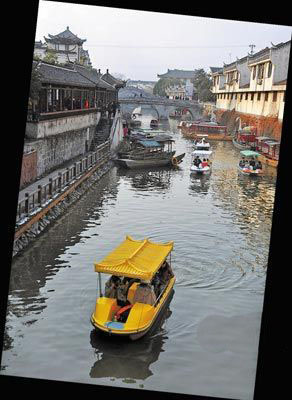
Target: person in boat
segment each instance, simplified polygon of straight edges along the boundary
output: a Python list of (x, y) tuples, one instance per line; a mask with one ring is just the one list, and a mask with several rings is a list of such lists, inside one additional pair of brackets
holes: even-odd
[(242, 157), (242, 158), (239, 162), (239, 167), (241, 167), (241, 168), (245, 167), (245, 164), (246, 162), (244, 157)]
[(118, 305), (123, 307), (130, 304), (130, 303), (127, 299), (128, 288), (131, 280), (130, 278), (124, 277), (122, 281), (120, 281), (117, 287), (117, 294), (116, 296)]
[(158, 295), (164, 290), (167, 285), (169, 281), (174, 275), (172, 270), (168, 262), (166, 261), (165, 261), (158, 272), (157, 276), (158, 280), (158, 284), (156, 286), (156, 294)]
[(134, 305), (136, 302), (140, 302), (140, 303), (153, 305), (156, 301), (156, 296), (153, 289), (148, 282), (142, 281), (141, 281), (139, 285), (138, 285), (134, 295), (133, 301)]
[(112, 275), (106, 283), (105, 286), (105, 297), (112, 298), (117, 298), (118, 287), (121, 282), (120, 278), (118, 276)]
[(204, 158), (202, 162), (202, 168), (209, 166), (208, 165), (208, 163), (205, 158)]
[(255, 169), (255, 165), (256, 163), (254, 158), (252, 158), (249, 163), (250, 167), (252, 168), (250, 169)]
[(255, 169), (262, 169), (262, 164), (260, 160), (259, 159), (256, 163), (255, 167), (257, 168)]

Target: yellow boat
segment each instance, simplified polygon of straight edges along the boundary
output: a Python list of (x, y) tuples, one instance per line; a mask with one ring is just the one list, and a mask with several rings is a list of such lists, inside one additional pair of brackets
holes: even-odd
[[(146, 304), (135, 300), (135, 293), (142, 280), (142, 282), (151, 286), (153, 279), (165, 265), (166, 260), (171, 270), (171, 252), (173, 249), (173, 242), (163, 243), (153, 243), (147, 239), (143, 240), (135, 240), (127, 235), (125, 240), (102, 260), (94, 263), (95, 270), (98, 274), (99, 286), (99, 295), (96, 301), (95, 309), (91, 316), (91, 323), (97, 330), (106, 334), (129, 338), (135, 340), (145, 335), (153, 326), (155, 322), (163, 312), (167, 303), (173, 292), (173, 288), (175, 281), (175, 276), (170, 277), (167, 283), (161, 292), (156, 297), (154, 304)], [(102, 292), (101, 273), (108, 274), (119, 277), (133, 278), (136, 282), (131, 282), (127, 292), (127, 299), (130, 311), (125, 322), (117, 322), (116, 316), (123, 306), (118, 304), (117, 298), (106, 297)]]

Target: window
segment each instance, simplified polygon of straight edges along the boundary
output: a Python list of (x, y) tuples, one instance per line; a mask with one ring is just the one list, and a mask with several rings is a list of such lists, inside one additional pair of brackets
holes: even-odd
[(265, 101), (268, 101), (268, 97), (269, 93), (267, 91), (265, 94)]
[(261, 97), (261, 93), (259, 92), (257, 95), (257, 100), (260, 101)]
[(272, 64), (273, 63), (269, 62), (267, 70), (267, 77), (269, 78), (271, 76), (272, 70)]
[(266, 64), (259, 64), (258, 67), (258, 79), (263, 79), (264, 73), (264, 65)]
[(253, 74), (252, 78), (254, 81), (256, 74), (256, 66), (254, 66), (253, 69)]
[(277, 100), (277, 92), (273, 92), (273, 102), (276, 102)]
[(240, 102), (243, 98), (243, 94), (241, 94), (240, 97)]
[(251, 101), (255, 100), (254, 99), (254, 93), (251, 93)]
[(237, 99), (237, 96), (236, 92), (234, 96), (235, 100)]
[(246, 93), (245, 96), (245, 100), (248, 100), (248, 93)]

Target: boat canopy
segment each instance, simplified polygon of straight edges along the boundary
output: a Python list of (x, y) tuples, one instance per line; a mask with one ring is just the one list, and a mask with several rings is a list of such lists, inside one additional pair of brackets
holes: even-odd
[(192, 152), (192, 155), (195, 156), (210, 156), (212, 153), (212, 151), (208, 150), (196, 150)]
[(240, 151), (240, 153), (241, 155), (246, 157), (259, 156), (260, 154), (254, 151), (248, 150), (244, 150)]
[(162, 147), (161, 144), (154, 140), (138, 140), (137, 142), (143, 146), (144, 147), (149, 148), (158, 147)]
[(155, 243), (151, 242), (147, 239), (143, 240), (135, 240), (129, 236), (126, 236), (126, 239), (102, 260), (94, 263), (95, 268), (95, 272), (105, 273), (118, 276), (122, 276), (150, 281), (153, 277), (173, 248), (173, 241), (166, 243)]

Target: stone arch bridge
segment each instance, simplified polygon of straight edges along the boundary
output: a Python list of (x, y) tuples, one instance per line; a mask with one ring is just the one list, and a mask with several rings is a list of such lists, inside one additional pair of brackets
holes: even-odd
[(126, 99), (119, 99), (121, 110), (122, 115), (132, 114), (135, 108), (141, 106), (142, 113), (152, 114), (154, 118), (161, 119), (168, 119), (169, 115), (175, 111), (179, 111), (186, 110), (190, 113), (193, 120), (194, 120), (202, 116), (203, 110), (203, 105), (197, 101), (179, 100), (166, 99), (146, 98), (130, 98)]

